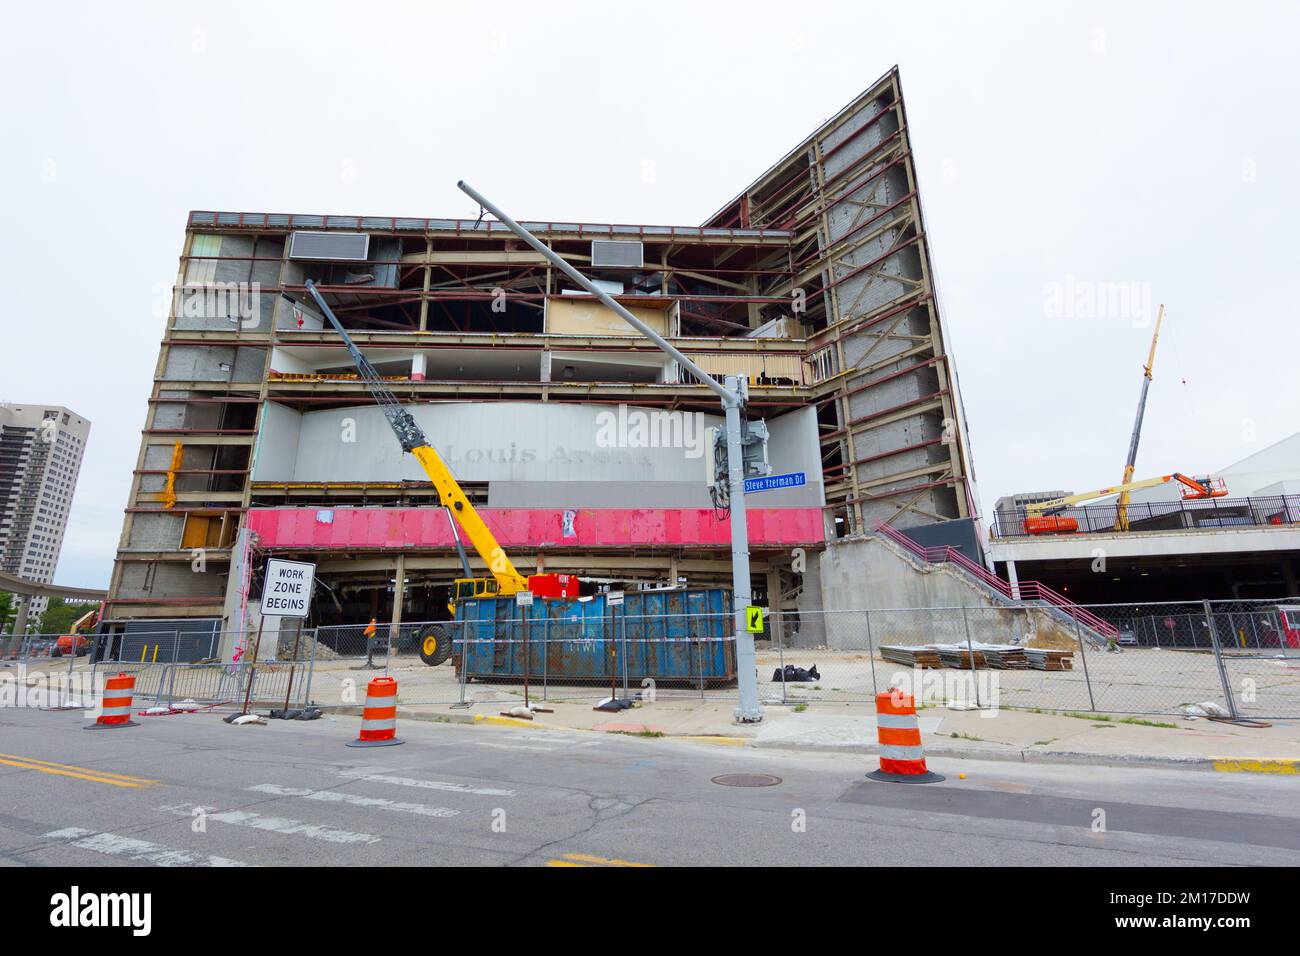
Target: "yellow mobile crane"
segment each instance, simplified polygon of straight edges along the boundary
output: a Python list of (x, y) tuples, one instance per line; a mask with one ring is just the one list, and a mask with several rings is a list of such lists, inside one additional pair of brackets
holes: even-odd
[[(1128, 492), (1165, 483), (1174, 480), (1183, 485), (1182, 494), (1183, 499), (1199, 499), (1219, 497), (1227, 494), (1227, 488), (1222, 478), (1194, 479), (1176, 472), (1171, 474), (1137, 481), (1131, 481), (1115, 486), (1031, 503), (1025, 506), (1026, 515), (1024, 529), (1026, 533), (1033, 534), (1073, 532), (1078, 530), (1078, 522), (1076, 518), (1056, 514), (1070, 506), (1104, 496), (1118, 493), (1124, 497), (1126, 507)], [(1129, 529), (1125, 520), (1124, 531)]]
[[(440, 501), (453, 521), (452, 530), (465, 577), (455, 579), (450, 607), (461, 601), (479, 597), (508, 596), (527, 591), (549, 597), (576, 597), (578, 581), (574, 575), (543, 574), (526, 577), (519, 572), (418, 425), (351, 339), (312, 281), (307, 279), (305, 288), (344, 343), (362, 379), (387, 418), (404, 451), (412, 454), (421, 465), (439, 495)], [(426, 664), (435, 665), (444, 662), (451, 654), (451, 642), (444, 628), (434, 625), (421, 633), (419, 651)], [(473, 576), (455, 524), (459, 525), (491, 573), (491, 577)]]

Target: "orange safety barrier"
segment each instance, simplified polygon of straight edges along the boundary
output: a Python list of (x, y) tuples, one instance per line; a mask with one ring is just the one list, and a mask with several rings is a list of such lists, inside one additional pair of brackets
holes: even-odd
[(369, 682), (359, 738), (346, 744), (352, 747), (368, 747), (397, 745), (405, 742), (395, 738), (397, 681), (389, 677), (376, 677)]
[(887, 782), (920, 783), (943, 781), (943, 777), (928, 770), (924, 756), (920, 730), (914, 700), (911, 695), (895, 690), (877, 694), (876, 699), (879, 757), (879, 769), (866, 775), (870, 778)]
[(138, 726), (134, 721), (130, 720), (135, 680), (134, 676), (122, 673), (107, 679), (102, 697), (100, 713), (95, 723), (88, 726), (84, 729), (104, 729), (133, 726)]

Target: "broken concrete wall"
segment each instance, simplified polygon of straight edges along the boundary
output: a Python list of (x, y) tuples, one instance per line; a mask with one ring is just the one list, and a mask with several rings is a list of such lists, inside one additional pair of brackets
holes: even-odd
[(124, 599), (153, 597), (174, 598), (189, 598), (212, 597), (219, 602), (225, 590), (226, 573), (213, 570), (195, 571), (190, 563), (149, 561), (145, 562), (123, 562), (119, 586), (116, 596)]
[(185, 515), (161, 512), (157, 513), (147, 512), (134, 514), (130, 523), (130, 534), (126, 547), (130, 550), (145, 550), (152, 551), (180, 549)]

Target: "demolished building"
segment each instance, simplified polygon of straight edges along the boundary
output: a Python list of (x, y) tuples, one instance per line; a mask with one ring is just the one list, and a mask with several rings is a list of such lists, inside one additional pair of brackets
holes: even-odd
[[(714, 394), (492, 220), (311, 215), (197, 211), (190, 214), (104, 618), (110, 629), (242, 627), (252, 548), (318, 563), (317, 615), (322, 622), (435, 618), (459, 566), (450, 525), (425, 474), (397, 445), (334, 332), (304, 303), (303, 283), (313, 279), (370, 362), (420, 423), (521, 570), (569, 571), (630, 587), (726, 584), (730, 577), (729, 530), (705, 487), (705, 430), (720, 420)], [(750, 544), (756, 601), (773, 609), (821, 609), (818, 553), (883, 521), (901, 528), (953, 528), (968, 540), (976, 513), (969, 446), (956, 378), (940, 319), (898, 72), (894, 69), (846, 106), (698, 227), (528, 222), (526, 226), (712, 375), (743, 375), (749, 383), (748, 415), (767, 421), (772, 472), (803, 477), (750, 498)]]

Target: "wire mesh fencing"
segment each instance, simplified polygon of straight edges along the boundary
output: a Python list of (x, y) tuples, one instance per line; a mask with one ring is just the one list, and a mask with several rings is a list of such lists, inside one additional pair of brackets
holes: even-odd
[[(1206, 713), (1255, 718), (1300, 718), (1300, 602), (1222, 601), (1088, 606), (1089, 617), (1067, 615), (1049, 604), (775, 613), (766, 616), (754, 640), (759, 699), (768, 704), (835, 702), (869, 705), (877, 693), (905, 685), (922, 703), (1100, 713), (1180, 715), (1197, 706)], [(29, 635), (21, 662), (53, 671), (135, 674), (138, 697), (167, 705), (188, 700), (220, 707), (246, 699), (260, 706), (360, 703), (368, 677), (384, 674), (397, 678), (400, 705), (500, 704), (503, 711), (526, 701), (736, 700), (739, 662), (731, 613), (632, 615), (619, 608), (574, 608), (573, 602), (554, 602), (554, 607), (532, 617), (508, 608), (500, 619), (361, 624), (264, 635), (255, 661), (256, 633), (213, 634), (214, 654), (208, 661), (185, 660), (174, 632), (160, 632), (144, 653), (113, 654), (101, 635), (81, 657), (50, 657), (46, 635)]]
[[(1048, 605), (1029, 603), (1014, 607), (916, 608), (773, 615), (758, 653), (760, 693), (768, 701), (857, 701), (902, 682), (935, 690), (917, 699), (967, 702), (977, 706), (1108, 713), (1178, 715), (1201, 712), (1250, 717), (1300, 717), (1300, 601), (1289, 613), (1285, 603), (1233, 602), (1088, 606), (1090, 613), (1111, 626), (1097, 629)], [(931, 671), (968, 672), (968, 678), (930, 676)]]
[[(1275, 604), (1240, 602), (1089, 606), (1087, 616), (1065, 614), (1050, 604), (1029, 602), (1014, 606), (875, 609), (771, 614), (755, 636), (757, 681), (761, 702), (790, 705), (815, 702), (871, 703), (877, 693), (905, 683), (922, 702), (1074, 712), (1181, 715), (1196, 706), (1209, 713), (1259, 717), (1300, 717), (1300, 606), (1292, 619)], [(321, 701), (355, 694), (361, 671), (381, 671), (398, 678), (401, 705), (502, 704), (503, 710), (526, 701), (596, 701), (607, 698), (735, 700), (738, 662), (731, 614), (623, 615), (616, 606), (599, 614), (573, 613), (558, 602), (556, 614), (530, 618), (519, 613), (492, 620), (403, 623), (398, 642), (381, 621), (366, 647), (353, 639), (351, 656), (317, 660), (316, 679)], [(431, 633), (442, 652), (431, 667), (426, 640)], [(344, 634), (335, 632), (315, 645), (344, 647)]]
[[(583, 701), (607, 698), (653, 700), (660, 696), (706, 696), (734, 691), (737, 662), (731, 614), (625, 615), (616, 608), (597, 614), (557, 602), (553, 614), (539, 619), (519, 615), (485, 620), (404, 623), (413, 637), (392, 644), (393, 654), (386, 656), (382, 647), (370, 666), (397, 677), (399, 704), (520, 703), (526, 701)], [(338, 659), (318, 662), (317, 677), (321, 695), (332, 685), (342, 694), (351, 693), (356, 676), (350, 672), (366, 665)]]

